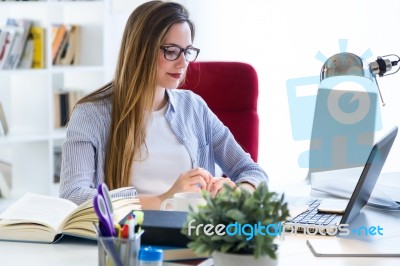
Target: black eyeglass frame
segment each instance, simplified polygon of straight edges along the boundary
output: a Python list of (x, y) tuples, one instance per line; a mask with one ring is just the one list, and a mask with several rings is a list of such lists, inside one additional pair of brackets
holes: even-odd
[[(191, 47), (183, 48), (179, 46), (175, 45), (161, 45), (160, 48), (163, 52), (164, 54), (164, 58), (169, 61), (174, 61), (178, 59), (181, 56), (182, 52), (183, 52), (185, 56), (185, 60), (188, 62), (193, 62), (197, 59), (199, 52), (200, 54), (200, 50), (199, 48)], [(170, 47), (175, 47), (179, 49), (180, 49), (180, 51), (176, 58), (171, 60), (167, 58), (166, 53)], [(189, 61), (186, 57), (186, 54), (188, 50), (192, 50), (196, 51), (196, 55), (194, 59)]]

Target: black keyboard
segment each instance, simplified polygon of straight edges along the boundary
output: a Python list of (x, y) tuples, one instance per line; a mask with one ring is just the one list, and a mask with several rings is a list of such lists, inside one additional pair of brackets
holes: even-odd
[(308, 209), (302, 213), (298, 215), (292, 219), (287, 221), (287, 222), (297, 224), (305, 224), (324, 225), (329, 225), (337, 216), (337, 214), (325, 213), (318, 212), (318, 206), (319, 206), (321, 202), (322, 201), (317, 199), (311, 201)]

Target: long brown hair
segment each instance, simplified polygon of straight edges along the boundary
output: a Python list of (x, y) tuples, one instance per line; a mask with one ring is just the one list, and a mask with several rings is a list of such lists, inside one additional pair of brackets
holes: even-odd
[(131, 177), (134, 158), (141, 158), (141, 147), (145, 142), (147, 118), (145, 114), (152, 112), (155, 95), (155, 89), (157, 85), (157, 59), (162, 41), (170, 27), (176, 23), (188, 23), (191, 30), (192, 42), (195, 34), (193, 23), (188, 19), (188, 11), (180, 4), (171, 2), (155, 1), (149, 1), (136, 8), (128, 18), (123, 35), (116, 68), (114, 80), (82, 99), (80, 103), (112, 97), (112, 110), (111, 125), (105, 160), (105, 182), (111, 190), (128, 185)]

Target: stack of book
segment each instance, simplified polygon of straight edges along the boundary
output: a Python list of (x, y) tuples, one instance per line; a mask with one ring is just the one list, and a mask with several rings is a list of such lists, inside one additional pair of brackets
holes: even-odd
[(25, 19), (20, 19), (8, 18), (5, 26), (0, 27), (0, 69), (15, 69), (20, 68), (24, 69), (28, 68), (44, 68), (44, 28), (39, 26), (35, 26), (31, 20)]
[(11, 193), (12, 183), (12, 167), (11, 163), (0, 159), (0, 196), (4, 198), (10, 197)]
[(53, 65), (74, 65), (78, 64), (79, 58), (80, 29), (80, 26), (76, 25), (57, 24), (53, 24), (52, 27), (51, 37), (52, 39), (52, 61)]
[(0, 101), (0, 136), (3, 136), (7, 134), (8, 132), (8, 124), (6, 119), (4, 110)]
[(84, 93), (79, 90), (71, 90), (61, 89), (63, 90), (58, 90), (54, 92), (54, 128), (60, 128), (65, 127), (69, 121), (70, 116), (76, 103), (77, 103), (79, 99), (83, 97)]

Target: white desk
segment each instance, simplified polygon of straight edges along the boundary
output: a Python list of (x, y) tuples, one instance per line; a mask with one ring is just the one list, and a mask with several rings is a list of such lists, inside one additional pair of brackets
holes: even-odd
[[(97, 243), (93, 241), (69, 238), (62, 240), (56, 244), (44, 244), (9, 242), (0, 242), (0, 265), (31, 265), (50, 266), (58, 265), (89, 266), (98, 264), (97, 257)], [(280, 244), (279, 265), (293, 265), (297, 264), (306, 265), (380, 265), (399, 265), (400, 258), (371, 258), (315, 257), (311, 252), (306, 244), (306, 239), (313, 238), (325, 238), (322, 236), (312, 236), (297, 235), (293, 236), (286, 236), (284, 241)], [(366, 225), (381, 225), (384, 229), (384, 237), (395, 236), (400, 252), (400, 230), (398, 226), (400, 221), (400, 212), (383, 212), (368, 207), (357, 217), (355, 222)], [(299, 202), (299, 198), (295, 196), (304, 195), (308, 189), (302, 189), (298, 186), (292, 186), (291, 188), (285, 189), (286, 195), (291, 195), (288, 198), (289, 202)]]
[(48, 266), (52, 265), (63, 266), (77, 266), (81, 265), (90, 266), (98, 266), (97, 255), (97, 242), (95, 241), (70, 239), (66, 239), (56, 244), (19, 243), (15, 242), (0, 242), (0, 265), (14, 265), (23, 266), (27, 265)]
[[(330, 237), (324, 236), (307, 236), (299, 234), (299, 235), (286, 237), (280, 246), (281, 253), (279, 265), (292, 265), (296, 262), (301, 262), (301, 265), (347, 265), (345, 266), (354, 265), (399, 265), (400, 261), (399, 257), (370, 258), (368, 257), (363, 258), (359, 257), (345, 258), (347, 257), (315, 257), (311, 252), (309, 248), (306, 244), (306, 239), (316, 238), (325, 239)], [(400, 252), (400, 230), (398, 226), (400, 219), (400, 212), (389, 212), (383, 213), (380, 211), (375, 210), (371, 208), (365, 208), (355, 222), (367, 225), (375, 225), (380, 224), (384, 229), (384, 237), (373, 236), (381, 240), (386, 237), (394, 237), (396, 241), (399, 252)]]

